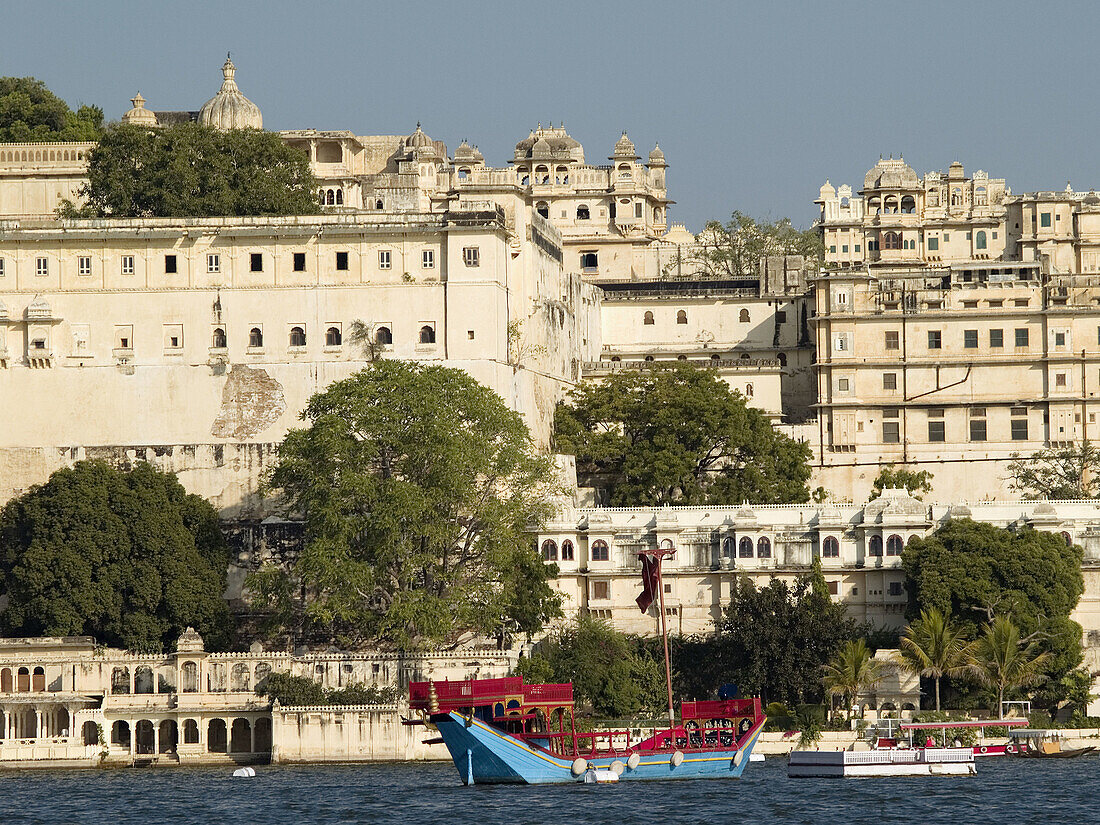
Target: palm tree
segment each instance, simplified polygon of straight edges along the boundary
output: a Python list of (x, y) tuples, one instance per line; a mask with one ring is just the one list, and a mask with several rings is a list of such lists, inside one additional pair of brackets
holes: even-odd
[(872, 690), (883, 680), (882, 664), (874, 659), (864, 639), (847, 642), (836, 654), (832, 661), (826, 665), (823, 680), (827, 694), (831, 697), (842, 697), (849, 717), (852, 701), (859, 693)]
[(1008, 616), (1000, 616), (993, 619), (973, 645), (968, 669), (987, 687), (996, 687), (998, 695), (998, 714), (1003, 712), (1004, 696), (1007, 690), (1039, 684), (1045, 677), (1042, 670), (1050, 658), (1050, 652), (1038, 652), (1038, 644), (1021, 638), (1018, 628)]
[(935, 708), (937, 712), (941, 709), (940, 692), (942, 677), (947, 676), (957, 676), (966, 672), (969, 664), (970, 650), (963, 631), (952, 623), (943, 613), (933, 607), (921, 611), (920, 617), (905, 629), (901, 638), (900, 664), (912, 673), (933, 678), (935, 682)]

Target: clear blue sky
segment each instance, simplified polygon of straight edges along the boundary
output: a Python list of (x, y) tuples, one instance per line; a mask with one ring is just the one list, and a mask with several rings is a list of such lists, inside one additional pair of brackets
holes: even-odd
[(350, 129), (358, 134), (409, 134), (419, 119), (429, 134), (454, 148), (464, 137), (479, 145), (491, 165), (504, 165), (535, 122), (561, 121), (585, 147), (587, 161), (601, 164), (624, 128), (645, 156), (658, 139), (670, 164), (671, 217), (697, 231), (708, 218), (726, 218), (733, 209), (808, 225), (816, 214), (812, 202), (823, 179), (856, 185), (881, 154), (902, 153), (920, 175), (956, 160), (1006, 180), (1014, 191), (1100, 187), (1097, 45), (1100, 41), (1100, 3), (1026, 2), (727, 2), (438, 2), (133, 2), (101, 0), (92, 3), (6, 0), (0, 12), (0, 75), (37, 76), (73, 106), (83, 102), (101, 104), (110, 120), (119, 118), (138, 89), (155, 109), (196, 109), (218, 89), (225, 51), (232, 50), (241, 89), (262, 108), (266, 128)]

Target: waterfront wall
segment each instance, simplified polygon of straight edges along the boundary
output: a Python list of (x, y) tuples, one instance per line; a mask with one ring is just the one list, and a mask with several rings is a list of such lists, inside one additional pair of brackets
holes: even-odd
[(406, 725), (402, 720), (411, 717), (407, 705), (365, 706), (276, 707), (272, 707), (273, 739), (271, 758), (273, 764), (331, 762), (360, 762), (426, 760), (446, 760), (450, 758), (444, 744), (426, 744), (436, 734), (420, 724)]

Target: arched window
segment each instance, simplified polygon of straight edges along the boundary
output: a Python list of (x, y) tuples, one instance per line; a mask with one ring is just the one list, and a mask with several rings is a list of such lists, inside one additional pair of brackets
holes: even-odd
[(343, 205), (343, 198), (342, 189), (336, 189), (336, 205)]
[(326, 337), (325, 344), (329, 347), (334, 347), (341, 346), (342, 342), (342, 335), (341, 330), (337, 327), (333, 326), (328, 328), (326, 332)]
[(558, 549), (556, 543), (552, 540), (549, 539), (543, 542), (541, 550), (542, 557), (544, 561), (556, 561), (558, 557)]
[(334, 205), (335, 201), (335, 197), (334, 190), (328, 189), (325, 193), (324, 205)]
[(37, 692), (44, 692), (46, 689), (46, 680), (44, 668), (40, 666), (34, 668), (32, 675), (32, 691)]
[(652, 311), (645, 311), (643, 318), (643, 325), (654, 325), (654, 316)]
[(653, 220), (655, 224), (661, 224), (663, 215), (661, 208), (655, 208), (653, 211)]
[(541, 217), (549, 219), (549, 207), (547, 201), (541, 201), (536, 204), (536, 211)]
[(955, 188), (951, 190), (950, 201), (950, 206), (957, 206), (962, 205), (962, 196), (960, 188)]
[(976, 249), (983, 250), (987, 248), (987, 237), (985, 231), (978, 231), (975, 236), (975, 241)]
[(263, 346), (263, 338), (262, 331), (259, 327), (254, 327), (250, 330), (249, 337), (249, 347), (254, 348), (259, 348)]
[(787, 367), (787, 357), (785, 353), (777, 353), (777, 359), (779, 362), (781, 367)]
[(182, 691), (190, 693), (199, 691), (199, 679), (197, 662), (191, 661), (186, 661), (182, 667)]
[(845, 196), (840, 199), (840, 208), (847, 208), (850, 202), (849, 198)]
[(375, 333), (375, 343), (379, 345), (392, 345), (392, 334), (390, 328), (386, 326), (379, 326)]
[(885, 214), (896, 214), (898, 211), (898, 201), (896, 196), (890, 195), (884, 198), (884, 210)]
[(711, 355), (710, 356), (710, 360), (714, 362), (720, 361), (720, 356), (717, 354), (713, 354)]
[(987, 191), (985, 187), (977, 187), (975, 190), (975, 204), (981, 206), (987, 205)]
[(375, 206), (376, 210), (383, 210), (384, 206), (384, 203), (382, 199), (378, 199), (377, 201), (376, 199)]
[(140, 666), (135, 669), (134, 680), (134, 694), (151, 694), (155, 692), (155, 684), (152, 669), (147, 666)]
[(207, 741), (207, 751), (211, 753), (227, 753), (227, 732), (225, 720), (220, 718), (210, 719), (208, 726)]
[(574, 546), (571, 540), (567, 540), (563, 541), (561, 547), (561, 561), (570, 561), (574, 560)]
[(685, 325), (688, 323), (686, 311), (682, 310), (678, 310), (676, 318), (676, 323), (679, 325)]
[(903, 549), (903, 542), (900, 536), (896, 535), (892, 535), (887, 539), (886, 546), (886, 556), (900, 556)]
[(13, 689), (12, 668), (6, 667), (0, 670), (0, 693), (9, 693), (14, 692)]
[(212, 348), (219, 349), (223, 349), (227, 347), (226, 335), (224, 329), (220, 328), (214, 328), (212, 336)]
[(248, 664), (243, 662), (239, 662), (233, 665), (230, 676), (230, 690), (234, 692), (246, 692), (250, 691), (251, 670)]
[(646, 355), (643, 359), (647, 362), (653, 362), (655, 358), (651, 355)]
[(457, 175), (459, 180), (465, 180), (469, 178), (470, 174), (470, 169), (464, 167), (459, 169)]
[(915, 200), (912, 196), (906, 195), (901, 199), (901, 212), (904, 214), (911, 214), (915, 213)]
[(873, 197), (868, 200), (868, 214), (881, 214), (881, 200), (877, 197)]
[(1067, 546), (1072, 547), (1073, 545), (1073, 541), (1071, 536), (1068, 532), (1062, 531), (1061, 535)]
[(82, 728), (82, 737), (84, 745), (99, 745), (99, 737), (98, 726), (96, 722), (92, 720), (84, 721)]
[(739, 360), (743, 361), (747, 361), (751, 360), (751, 356), (746, 352), (742, 352), (739, 356)]
[(582, 204), (577, 207), (576, 214), (576, 220), (582, 220), (586, 221), (590, 219), (590, 211), (587, 205)]
[(760, 537), (757, 543), (757, 557), (763, 559), (771, 558), (771, 541), (766, 537)]
[(736, 548), (734, 539), (731, 537), (727, 537), (722, 540), (721, 551), (722, 556), (726, 558), (734, 558)]
[(199, 730), (197, 721), (193, 719), (184, 720), (183, 737), (184, 744), (198, 744), (199, 740)]
[(257, 688), (261, 688), (264, 683), (264, 680), (271, 674), (271, 665), (265, 662), (259, 662), (255, 668), (255, 684)]
[(835, 537), (829, 536), (824, 539), (822, 547), (822, 557), (827, 558), (838, 558), (840, 554), (839, 551), (839, 542)]
[(751, 382), (746, 385), (746, 390), (745, 394), (748, 399), (754, 397), (754, 386)]
[(424, 344), (434, 344), (436, 341), (435, 329), (429, 325), (425, 325), (421, 327), (419, 334), (419, 343)]
[(882, 556), (882, 538), (877, 535), (870, 536), (868, 554), (871, 556)]
[(591, 546), (591, 561), (609, 561), (609, 546), (604, 540), (596, 540)]
[(738, 547), (738, 556), (741, 558), (753, 558), (753, 542), (751, 538), (747, 537), (742, 537), (739, 542)]
[[(115, 667), (112, 672), (112, 694), (130, 694), (130, 677), (129, 668), (125, 667)], [(24, 669), (20, 669), (21, 675)]]
[(289, 336), (289, 347), (302, 347), (306, 346), (306, 335), (304, 330), (301, 326), (296, 326), (291, 329)]
[(610, 360), (615, 363), (620, 362), (621, 362), (621, 357), (616, 355), (617, 356), (612, 356)]
[(597, 270), (598, 268), (598, 253), (594, 251), (582, 253), (580, 257), (582, 270), (588, 271)]
[(742, 308), (739, 313), (739, 323), (750, 323), (750, 315), (748, 309)]
[(888, 250), (898, 250), (902, 249), (902, 237), (900, 233), (894, 232), (885, 232), (882, 237), (882, 248)]

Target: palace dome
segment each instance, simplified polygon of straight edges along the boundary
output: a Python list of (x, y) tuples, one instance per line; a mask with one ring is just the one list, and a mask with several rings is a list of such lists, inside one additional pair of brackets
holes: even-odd
[(234, 79), (235, 67), (228, 55), (222, 69), (224, 80), (219, 92), (204, 104), (199, 111), (199, 123), (224, 131), (232, 129), (241, 129), (245, 128), (262, 129), (262, 117), (259, 107), (241, 93)]
[(628, 137), (626, 131), (623, 131), (622, 135), (615, 145), (612, 159), (637, 159), (636, 148), (634, 144)]
[(427, 134), (422, 131), (419, 121), (415, 131), (405, 139), (405, 147), (413, 149), (434, 148), (434, 144), (431, 138)]
[(564, 123), (559, 127), (550, 126), (545, 128), (540, 124), (527, 137), (516, 144), (515, 149), (515, 159), (519, 160), (533, 157), (536, 149), (544, 155), (548, 155), (556, 159), (573, 160), (583, 163), (584, 158), (582, 145), (565, 132)]
[(648, 158), (650, 166), (666, 165), (665, 160), (665, 156), (658, 143), (649, 154)]
[(128, 124), (138, 126), (154, 127), (158, 125), (158, 121), (154, 112), (145, 108), (145, 100), (139, 92), (131, 100), (133, 108), (127, 112), (122, 117), (122, 122)]
[(455, 162), (480, 163), (484, 163), (484, 157), (477, 148), (472, 146), (465, 140), (456, 148), (454, 155)]
[(919, 187), (920, 181), (915, 171), (902, 159), (880, 159), (877, 164), (865, 174), (864, 189), (895, 189)]

